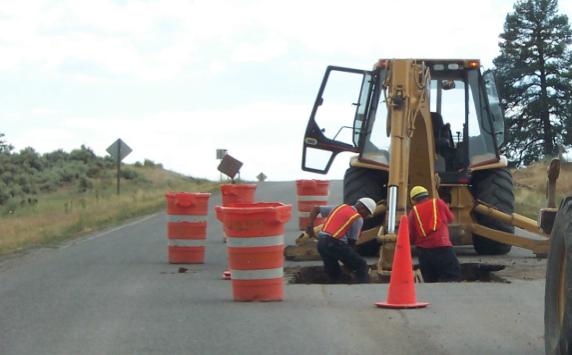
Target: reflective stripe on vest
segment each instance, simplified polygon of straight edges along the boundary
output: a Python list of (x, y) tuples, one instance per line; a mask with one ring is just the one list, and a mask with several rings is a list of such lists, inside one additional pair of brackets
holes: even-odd
[[(436, 231), (438, 227), (437, 205), (437, 201), (436, 199), (432, 199), (432, 215), (433, 217), (432, 222), (430, 226), (431, 227), (431, 231)], [(423, 226), (423, 222), (422, 220), (417, 206), (413, 206), (413, 210), (415, 214), (417, 222), (417, 226), (418, 225), (423, 237), (427, 237), (427, 234)]]
[(351, 226), (354, 221), (360, 217), (360, 214), (354, 210), (350, 205), (342, 204), (334, 209), (327, 218), (324, 224), (322, 231), (328, 234), (334, 238), (339, 239), (344, 236)]

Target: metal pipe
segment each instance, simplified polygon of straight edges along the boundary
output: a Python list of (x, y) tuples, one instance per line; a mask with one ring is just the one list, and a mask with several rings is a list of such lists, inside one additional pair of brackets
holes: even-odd
[(397, 205), (397, 186), (390, 186), (389, 188), (388, 211), (388, 220), (387, 231), (390, 235), (391, 234), (395, 233), (396, 211)]

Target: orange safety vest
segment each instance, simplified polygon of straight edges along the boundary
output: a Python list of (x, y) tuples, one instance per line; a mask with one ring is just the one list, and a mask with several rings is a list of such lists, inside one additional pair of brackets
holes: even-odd
[(416, 222), (417, 229), (423, 237), (427, 237), (428, 233), (436, 231), (441, 225), (441, 221), (438, 217), (437, 208), (437, 199), (430, 199), (432, 200), (425, 201), (420, 204), (413, 206), (413, 210), (416, 218), (417, 224)]
[(361, 217), (359, 213), (354, 210), (350, 205), (342, 204), (334, 209), (329, 215), (323, 225), (322, 232), (326, 233), (336, 239), (342, 238), (350, 228), (354, 221)]

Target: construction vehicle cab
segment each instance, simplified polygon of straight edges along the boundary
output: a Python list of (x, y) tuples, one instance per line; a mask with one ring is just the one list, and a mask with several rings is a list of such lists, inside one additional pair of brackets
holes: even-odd
[[(359, 158), (352, 166), (370, 166), (388, 170), (390, 153), (389, 124), (384, 85), (388, 74), (386, 61), (382, 61), (374, 70), (369, 71), (329, 66), (327, 70), (311, 114), (304, 141), (303, 170), (319, 173), (327, 173), (335, 156), (344, 151), (359, 153)], [(504, 120), (491, 71), (481, 76), (478, 60), (426, 60), (421, 62), (429, 69), (428, 92), (435, 148), (439, 156), (436, 168), (441, 177), (447, 179), (448, 174), (500, 161), (498, 146), (504, 141)], [(399, 99), (393, 105), (402, 105)]]
[[(384, 207), (384, 212), (366, 223), (364, 229), (376, 229), (377, 238), (369, 236), (359, 244), (363, 246), (395, 234), (396, 220), (410, 208), (406, 193), (414, 184), (427, 187), (431, 196), (445, 199), (455, 215), (456, 223), (449, 226), (454, 245), (473, 244), (477, 252), (485, 254), (504, 254), (510, 250), (510, 244), (527, 247), (537, 252), (546, 252), (547, 243), (522, 242), (514, 240), (514, 201), (512, 177), (506, 168), (507, 160), (500, 154), (499, 147), (504, 142), (504, 119), (492, 72), (481, 73), (479, 61), (471, 59), (447, 60), (425, 59), (393, 59), (378, 61), (371, 71), (328, 66), (313, 107), (304, 137), (302, 163), (302, 170), (324, 174), (328, 172), (335, 157), (342, 152), (355, 153), (344, 176), (344, 203), (353, 203), (362, 196), (371, 197)], [(525, 228), (541, 235), (535, 221), (518, 216)], [(477, 201), (488, 208), (473, 209)], [(371, 247), (366, 247), (363, 253), (371, 253)]]

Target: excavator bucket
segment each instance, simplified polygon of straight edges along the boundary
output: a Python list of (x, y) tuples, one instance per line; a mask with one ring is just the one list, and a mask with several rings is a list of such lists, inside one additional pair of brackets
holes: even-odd
[(299, 243), (293, 246), (287, 246), (285, 249), (285, 256), (286, 260), (295, 261), (304, 261), (321, 260), (320, 256), (317, 250), (317, 240), (314, 238), (307, 238)]
[[(317, 250), (317, 239), (309, 236), (306, 232), (302, 232), (302, 233), (296, 240), (296, 245), (292, 246), (287, 246), (284, 253), (286, 260), (297, 261), (302, 261), (321, 260), (320, 256)], [(322, 225), (314, 227), (315, 234), (320, 233)]]

